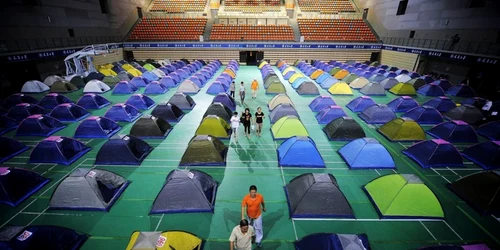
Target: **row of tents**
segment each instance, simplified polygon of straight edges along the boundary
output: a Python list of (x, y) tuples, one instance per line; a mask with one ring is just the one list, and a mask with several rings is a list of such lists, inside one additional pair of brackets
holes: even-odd
[(262, 61), (259, 66), (259, 69), (261, 73), (261, 75), (263, 79), (264, 87), (266, 90), (266, 94), (275, 94), (286, 93), (286, 89), (285, 87), (274, 70), (271, 65), (266, 62), (268, 61)]

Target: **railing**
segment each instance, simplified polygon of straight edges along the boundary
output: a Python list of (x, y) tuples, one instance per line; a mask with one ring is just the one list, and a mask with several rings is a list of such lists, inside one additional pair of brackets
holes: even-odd
[(321, 14), (318, 12), (302, 12), (296, 16), (300, 19), (306, 19), (304, 18), (311, 19), (362, 19), (363, 15), (363, 13), (347, 13), (349, 12), (334, 14)]
[(382, 43), (392, 45), (398, 45), (411, 47), (426, 48), (440, 50), (480, 54), (492, 56), (500, 56), (500, 43), (483, 42), (465, 41), (461, 41), (454, 45), (450, 39), (441, 40), (429, 39), (416, 39), (408, 38), (386, 37), (381, 37)]
[(0, 53), (6, 53), (23, 51), (27, 51), (42, 50), (60, 48), (79, 47), (79, 46), (83, 47), (92, 44), (118, 43), (122, 42), (123, 37), (117, 36), (104, 36), (102, 37), (85, 37), (63, 38), (56, 38), (34, 39), (5, 40), (0, 40)]

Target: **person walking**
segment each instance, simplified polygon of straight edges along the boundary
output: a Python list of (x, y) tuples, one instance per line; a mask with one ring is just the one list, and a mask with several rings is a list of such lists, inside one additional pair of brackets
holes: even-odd
[(235, 143), (237, 143), (237, 131), (239, 127), (240, 123), (240, 120), (238, 116), (238, 112), (234, 112), (233, 115), (230, 120), (231, 124), (232, 132), (234, 139)]
[(263, 125), (263, 120), (265, 117), (264, 113), (262, 111), (261, 107), (259, 107), (258, 106), (257, 111), (255, 114), (255, 120), (256, 126), (255, 131), (256, 129), (256, 134), (259, 138), (261, 135), (261, 133)]
[(255, 229), (250, 225), (249, 224), (248, 220), (244, 219), (242, 219), (239, 225), (233, 228), (229, 239), (230, 243), (230, 250), (236, 250), (234, 249), (243, 250), (250, 250), (252, 249), (252, 245), (255, 241)]
[(255, 78), (252, 82), (251, 86), (252, 92), (252, 99), (255, 99), (256, 98), (256, 94), (259, 87), (258, 82)]
[[(249, 189), (249, 193), (243, 198), (242, 203), (242, 207), (241, 216), (243, 220), (246, 215), (250, 221), (250, 225), (254, 226), (256, 237), (256, 243), (258, 248), (262, 247), (263, 230), (262, 223), (262, 212), (266, 211), (264, 200), (264, 197), (260, 194), (257, 193), (257, 188), (255, 185), (251, 185)], [(262, 205), (262, 210), (260, 209)]]
[(229, 90), (230, 88), (230, 95), (234, 100), (235, 98), (235, 84), (234, 80), (231, 84)]
[(242, 80), (240, 87), (240, 94), (241, 104), (244, 105), (245, 93), (245, 87), (243, 82)]
[(247, 107), (241, 117), (241, 123), (243, 123), (244, 127), (245, 135), (248, 137), (246, 138), (250, 138), (250, 129), (252, 121), (252, 116), (250, 113), (249, 107), (248, 109)]

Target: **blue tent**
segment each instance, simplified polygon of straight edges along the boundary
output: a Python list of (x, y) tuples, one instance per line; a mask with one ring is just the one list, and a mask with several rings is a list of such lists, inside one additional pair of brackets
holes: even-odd
[(435, 79), (433, 77), (426, 75), (422, 76), (419, 78), (424, 80), (425, 81), (427, 82), (425, 83), (431, 83), (435, 81)]
[(444, 140), (440, 139), (433, 139), (415, 143), (410, 147), (402, 151), (402, 152), (417, 163), (423, 168), (450, 167), (464, 167), (462, 157), (458, 149), (450, 143)]
[(79, 121), (90, 115), (90, 113), (82, 107), (72, 103), (65, 103), (59, 105), (53, 109), (51, 113), (49, 115), (52, 117), (57, 119), (62, 122), (70, 122)]
[(205, 85), (205, 82), (194, 76), (192, 76), (188, 79), (190, 80), (196, 84), (197, 86), (201, 88), (202, 87)]
[(388, 71), (390, 72), (387, 72), (383, 75), (387, 78), (395, 78), (398, 74), (392, 71)]
[(453, 86), (452, 85), (448, 80), (444, 79), (439, 79), (441, 80), (437, 80), (433, 82), (435, 84), (442, 88), (445, 92), (446, 91), (450, 88)]
[(486, 170), (496, 169), (500, 168), (500, 141), (488, 141), (476, 144), (475, 144), (463, 150), (462, 155), (466, 158), (470, 160), (481, 167)]
[(403, 113), (402, 117), (406, 117), (411, 119), (420, 124), (437, 124), (443, 122), (443, 118), (441, 114), (439, 111), (432, 107), (426, 106), (419, 106), (407, 111), (404, 115)]
[(124, 81), (120, 81), (120, 82), (116, 84), (114, 88), (112, 93), (115, 94), (131, 94), (137, 91), (138, 89), (139, 88), (131, 83)]
[(109, 105), (110, 103), (107, 99), (99, 95), (95, 94), (85, 94), (78, 100), (77, 105), (82, 107), (85, 109), (100, 109)]
[(396, 117), (395, 113), (384, 104), (377, 104), (369, 107), (363, 110), (359, 115), (359, 117), (367, 123), (370, 124), (383, 124), (388, 122), (394, 119), (396, 119)]
[(307, 82), (309, 82), (308, 78), (304, 77), (300, 77), (296, 79), (292, 84), (292, 88), (297, 89), (304, 83)]
[(479, 108), (482, 108), (488, 101), (487, 99), (479, 97), (471, 97), (473, 98), (468, 98), (460, 102), (461, 105), (463, 105), (467, 104), (472, 105)]
[(92, 116), (81, 122), (77, 128), (76, 127), (74, 138), (109, 138), (118, 132), (121, 128), (116, 122), (112, 120), (105, 117)]
[(29, 149), (29, 147), (18, 141), (14, 139), (6, 137), (0, 137), (0, 163), (2, 163)]
[(83, 143), (77, 140), (68, 137), (58, 136), (51, 136), (38, 143), (32, 151), (30, 155), (29, 163), (55, 163), (65, 165), (69, 165), (77, 160), (86, 153), (92, 149)]
[(480, 126), (477, 130), (477, 133), (488, 139), (493, 140), (500, 140), (500, 121), (493, 121), (491, 122), (490, 122)]
[(270, 122), (273, 123), (277, 122), (282, 117), (291, 115), (295, 116), (300, 119), (299, 115), (298, 114), (294, 107), (289, 103), (282, 103), (275, 107), (269, 114)]
[(337, 105), (336, 104), (333, 99), (329, 96), (317, 96), (309, 105), (309, 106), (313, 112), (317, 112), (322, 110), (323, 109), (328, 106), (335, 105)]
[(329, 71), (322, 73), (316, 80), (317, 83), (320, 84), (324, 82), (324, 81), (330, 77), (331, 77), (329, 73), (326, 73)]
[(36, 104), (38, 103), (38, 100), (34, 98), (29, 95), (24, 94), (20, 93), (16, 93), (18, 94), (13, 94), (6, 98), (3, 103), (3, 108), (7, 109), (7, 110), (15, 106), (15, 105), (23, 103)]
[(236, 105), (235, 101), (231, 96), (226, 93), (220, 93), (216, 96), (215, 96), (212, 102), (213, 103), (218, 102), (223, 104), (227, 107), (232, 111), (236, 111)]
[(412, 97), (408, 96), (403, 96), (396, 98), (391, 101), (387, 104), (388, 107), (395, 112), (406, 112), (411, 109), (418, 107), (418, 104)]
[(382, 81), (386, 78), (383, 74), (375, 74), (368, 78), (369, 81), (372, 82), (380, 83)]
[(473, 88), (467, 85), (461, 84), (450, 87), (446, 92), (446, 94), (453, 96), (462, 97), (472, 97), (476, 96), (476, 94)]
[(279, 166), (288, 167), (295, 167), (318, 168), (325, 168), (325, 163), (314, 142), (310, 137), (304, 137), (295, 136), (288, 139), (281, 144), (277, 150)]
[(42, 98), (38, 104), (40, 106), (46, 109), (52, 109), (59, 105), (59, 104), (68, 103), (74, 103), (70, 99), (62, 95), (55, 93), (49, 93), (43, 98)]
[(319, 124), (327, 124), (336, 119), (340, 117), (347, 116), (340, 106), (332, 105), (333, 106), (328, 106), (321, 110), (315, 117), (317, 120)]
[(224, 84), (223, 84), (219, 81), (214, 81), (209, 87), (206, 92), (208, 94), (216, 94), (214, 95), (221, 93), (226, 93), (228, 90)]
[(154, 116), (162, 119), (168, 122), (169, 123), (176, 123), (180, 121), (184, 115), (183, 111), (180, 108), (173, 104), (169, 103), (159, 103), (150, 114)]
[(385, 147), (381, 144), (375, 139), (371, 138), (361, 138), (356, 140), (355, 140), (348, 143), (338, 150), (338, 152), (347, 164), (351, 169), (392, 169), (396, 168), (394, 161), (392, 157)]
[(407, 74), (410, 72), (408, 70), (404, 69), (399, 69), (398, 71), (397, 69), (395, 73), (399, 75), (403, 74)]
[(144, 94), (155, 95), (159, 94), (163, 94), (167, 92), (169, 90), (165, 86), (156, 81), (154, 81), (147, 85), (144, 91)]
[(167, 89), (176, 87), (178, 84), (172, 77), (168, 76), (164, 77), (158, 82)]
[(139, 118), (141, 115), (140, 111), (134, 107), (130, 105), (119, 103), (121, 104), (116, 104), (111, 107), (105, 114), (104, 116), (107, 118), (111, 119), (116, 122), (132, 122)]
[(106, 141), (97, 154), (95, 165), (140, 165), (142, 162), (153, 149), (149, 144), (142, 140), (136, 137), (128, 135), (120, 138), (112, 138)]
[(138, 76), (133, 78), (128, 82), (139, 88), (144, 87), (146, 87), (149, 82), (150, 81), (146, 79), (141, 76)]
[(427, 133), (436, 138), (445, 140), (452, 143), (459, 142), (478, 142), (477, 135), (473, 127), (465, 122), (461, 121), (453, 120), (455, 121), (444, 122), (437, 125), (431, 128)]
[(181, 77), (175, 72), (170, 72), (172, 73), (169, 73), (168, 77), (171, 77), (174, 81), (176, 84), (180, 84), (182, 81)]
[(0, 202), (8, 205), (14, 207), (18, 206), (22, 202), (35, 193), (51, 180), (45, 178), (39, 174), (35, 172), (28, 170), (20, 168), (6, 167), (0, 167)]
[(439, 111), (440, 112), (447, 112), (456, 107), (456, 105), (454, 101), (447, 97), (443, 96), (439, 96), (429, 100), (422, 104), (424, 106), (428, 106), (433, 107)]
[(445, 95), (444, 91), (439, 85), (432, 83), (431, 83), (423, 86), (418, 89), (417, 92), (418, 93), (425, 96), (443, 96)]
[(210, 78), (200, 73), (196, 73), (194, 76), (198, 78), (203, 84), (207, 84), (206, 83)]
[(346, 106), (348, 108), (352, 111), (355, 112), (361, 112), (365, 110), (367, 108), (371, 106), (376, 105), (375, 101), (370, 97), (368, 96), (360, 96), (350, 101)]
[(314, 234), (310, 234), (295, 242), (294, 243), (296, 250), (363, 250), (370, 249), (369, 241), (365, 234), (344, 234), (322, 233), (316, 233)]
[(30, 115), (39, 114), (43, 114), (47, 113), (44, 108), (41, 107), (35, 104), (22, 103), (16, 105), (10, 109), (6, 115), (6, 116), (15, 120), (18, 122), (20, 122)]
[(49, 136), (62, 129), (66, 126), (58, 120), (52, 117), (45, 115), (32, 115), (23, 120), (19, 126), (16, 132), (16, 136), (45, 136), (43, 137)]
[(333, 77), (329, 77), (327, 78), (320, 84), (321, 88), (325, 89), (329, 89), (330, 87), (340, 81)]
[(283, 78), (286, 80), (289, 80), (291, 77), (292, 76), (297, 72), (293, 70), (288, 71), (284, 76), (283, 74)]
[(177, 106), (178, 107), (182, 110), (191, 110), (195, 107), (196, 103), (194, 101), (190, 96), (183, 93), (176, 93), (170, 98), (168, 102)]
[(360, 93), (361, 93), (368, 96), (384, 96), (386, 95), (384, 87), (378, 82), (370, 82), (362, 88), (360, 89)]
[(15, 120), (6, 116), (2, 115), (0, 115), (0, 135), (2, 135), (11, 131), (17, 128), (18, 126), (18, 122)]
[(127, 105), (130, 105), (134, 107), (139, 110), (146, 110), (150, 109), (156, 105), (156, 103), (149, 97), (145, 95), (141, 94), (135, 94), (128, 98), (128, 99), (126, 102)]
[(80, 248), (88, 238), (88, 235), (79, 233), (71, 229), (62, 227), (45, 225), (39, 225), (37, 226), (9, 226), (0, 233), (3, 237), (0, 241), (0, 246), (3, 249), (13, 249), (20, 250), (39, 249), (42, 245), (44, 249), (58, 249), (75, 250)]
[(159, 79), (159, 77), (155, 74), (149, 71), (145, 71), (147, 72), (143, 72), (142, 77), (148, 80), (149, 81), (158, 81)]

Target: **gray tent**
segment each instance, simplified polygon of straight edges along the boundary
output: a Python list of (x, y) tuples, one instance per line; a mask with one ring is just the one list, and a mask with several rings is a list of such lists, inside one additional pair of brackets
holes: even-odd
[(324, 173), (305, 173), (291, 180), (289, 184), (285, 188), (285, 192), (289, 209), (289, 213), (292, 218), (323, 218), (334, 217), (355, 218), (351, 207), (341, 190), (340, 190), (336, 180), (333, 175)]
[(110, 171), (95, 169), (79, 168), (74, 171), (60, 183), (54, 192), (49, 204), (49, 209), (89, 210), (97, 210), (108, 211), (128, 185), (130, 182), (122, 177)]
[(368, 84), (361, 89), (360, 92), (361, 93), (367, 96), (382, 95), (386, 95), (384, 87), (379, 83), (377, 82), (372, 82)]
[(146, 232), (140, 231), (142, 232), (134, 232), (134, 234), (138, 233), (137, 239), (136, 239), (132, 248), (133, 249), (149, 250), (153, 250), (157, 249), (156, 246), (160, 237), (162, 233), (163, 232)]
[[(273, 73), (268, 74), (267, 76), (263, 78), (263, 82), (265, 83), (269, 78), (275, 78), (275, 77), (279, 79), (279, 78), (276, 73), (273, 72)], [(266, 84), (265, 86), (267, 86)]]
[(480, 110), (474, 106), (469, 104), (464, 104), (464, 105), (454, 108), (444, 114), (444, 117), (448, 119), (449, 120), (460, 120), (472, 125), (478, 122), (484, 118), (484, 116)]
[(271, 74), (267, 76), (264, 80), (264, 84), (265, 88), (268, 88), (271, 84), (275, 82), (280, 82), (281, 84), (281, 82), (278, 77), (278, 76), (274, 74)]
[(195, 170), (172, 170), (166, 178), (166, 182), (162, 189), (154, 201), (150, 214), (165, 213), (178, 213), (201, 212), (209, 212), (213, 213), (214, 209), (216, 195), (218, 184), (211, 176), (203, 172)]
[(176, 93), (169, 99), (168, 103), (170, 103), (177, 106), (178, 107), (182, 110), (192, 110), (196, 104), (194, 100), (189, 96), (183, 93)]
[(230, 120), (232, 116), (232, 111), (226, 106), (222, 103), (218, 102), (215, 102), (210, 105), (207, 110), (203, 116), (203, 118), (204, 118), (210, 115), (214, 115), (219, 117), (224, 120), (229, 124), (230, 124)]
[(387, 90), (390, 89), (399, 83), (399, 81), (392, 77), (388, 77), (390, 78), (387, 78), (381, 81), (380, 83), (383, 87), (383, 88)]
[(270, 119), (270, 122), (273, 123), (277, 122), (279, 119), (285, 116), (292, 115), (298, 117), (300, 117), (299, 116), (296, 110), (292, 105), (287, 103), (284, 103), (279, 105), (274, 109), (273, 109), (269, 115)]
[(130, 131), (130, 135), (135, 136), (139, 138), (146, 139), (161, 139), (165, 138), (171, 130), (172, 126), (168, 122), (163, 119), (152, 116), (147, 115), (142, 117), (138, 120), (135, 123), (132, 127)]
[(297, 89), (297, 93), (300, 95), (318, 95), (320, 94), (318, 89), (316, 85), (313, 83), (309, 81), (305, 81), (307, 82), (303, 82)]
[(177, 90), (177, 93), (194, 94), (198, 93), (200, 90), (200, 88), (195, 83), (190, 80), (184, 80), (179, 86)]
[(118, 73), (117, 76), (120, 80), (121, 81), (130, 81), (131, 79), (128, 73), (124, 71), (122, 71)]

